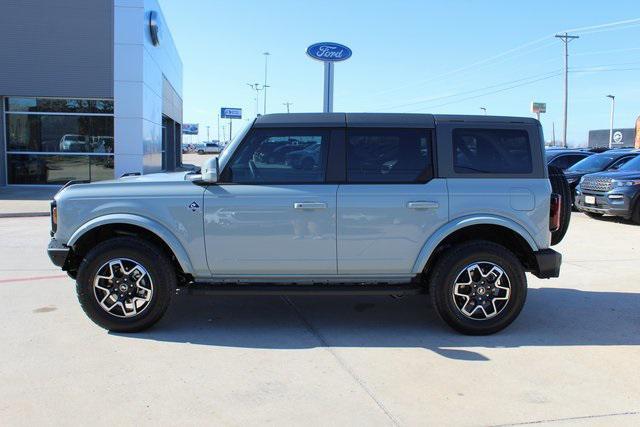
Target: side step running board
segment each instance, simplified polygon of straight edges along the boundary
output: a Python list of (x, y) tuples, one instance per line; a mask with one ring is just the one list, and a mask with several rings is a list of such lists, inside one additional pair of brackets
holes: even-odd
[(413, 285), (353, 285), (345, 284), (329, 285), (317, 284), (307, 285), (285, 284), (280, 285), (276, 284), (192, 284), (185, 287), (189, 294), (194, 295), (413, 295), (425, 293), (425, 288)]

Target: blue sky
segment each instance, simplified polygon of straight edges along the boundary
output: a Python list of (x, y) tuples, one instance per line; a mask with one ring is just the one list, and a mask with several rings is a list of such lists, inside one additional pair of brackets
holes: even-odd
[[(285, 112), (284, 102), (292, 102), (292, 112), (321, 111), (323, 64), (306, 57), (305, 50), (308, 45), (321, 41), (336, 41), (353, 49), (353, 58), (336, 65), (334, 110), (481, 114), (480, 107), (486, 107), (489, 114), (531, 116), (530, 104), (533, 100), (547, 103), (547, 113), (541, 117), (547, 139), (551, 139), (553, 121), (559, 140), (562, 132), (563, 50), (561, 41), (552, 37), (558, 32), (624, 21), (629, 23), (575, 31), (581, 38), (570, 43), (570, 92), (568, 138), (570, 145), (586, 144), (588, 130), (609, 128), (610, 100), (604, 97), (610, 93), (616, 95), (616, 127), (633, 127), (640, 110), (640, 14), (636, 1), (431, 1), (259, 1), (159, 0), (184, 65), (184, 122), (201, 123), (200, 139), (206, 138), (206, 126), (210, 124), (211, 138), (217, 138), (217, 114), (221, 106), (243, 108), (245, 118), (255, 117), (255, 94), (246, 84), (264, 80), (264, 52), (269, 51), (268, 112)], [(234, 132), (247, 122), (234, 121)]]

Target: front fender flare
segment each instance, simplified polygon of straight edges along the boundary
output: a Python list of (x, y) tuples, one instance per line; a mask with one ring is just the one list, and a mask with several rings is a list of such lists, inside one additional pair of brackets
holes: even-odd
[(168, 245), (175, 256), (182, 269), (186, 273), (193, 273), (193, 267), (188, 254), (180, 242), (168, 228), (154, 220), (142, 216), (130, 214), (108, 214), (93, 219), (85, 223), (74, 232), (67, 242), (67, 246), (72, 246), (84, 235), (91, 230), (101, 226), (112, 224), (125, 224), (139, 226), (154, 234)]
[(537, 251), (538, 247), (535, 241), (529, 232), (521, 225), (514, 221), (507, 218), (495, 215), (484, 215), (480, 216), (474, 215), (457, 218), (440, 227), (424, 244), (413, 266), (412, 273), (417, 274), (422, 273), (427, 263), (433, 252), (442, 241), (448, 236), (454, 232), (469, 226), (478, 225), (495, 225), (507, 228), (519, 234), (529, 245), (533, 251)]

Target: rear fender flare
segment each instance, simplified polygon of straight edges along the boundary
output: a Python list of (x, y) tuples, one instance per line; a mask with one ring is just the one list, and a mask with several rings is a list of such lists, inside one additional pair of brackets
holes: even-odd
[(424, 244), (413, 266), (412, 273), (417, 274), (422, 273), (429, 259), (439, 244), (451, 234), (463, 228), (478, 225), (493, 225), (505, 227), (515, 232), (527, 241), (533, 252), (539, 249), (530, 233), (521, 225), (512, 220), (504, 217), (493, 215), (469, 216), (461, 217), (447, 223), (437, 230)]

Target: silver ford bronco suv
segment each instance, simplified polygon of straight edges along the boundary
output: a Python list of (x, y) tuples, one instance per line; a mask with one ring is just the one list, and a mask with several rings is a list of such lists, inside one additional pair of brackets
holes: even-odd
[(520, 314), (528, 290), (525, 271), (543, 278), (558, 277), (562, 256), (549, 247), (562, 239), (569, 222), (570, 191), (561, 171), (546, 166), (541, 125), (531, 118), (413, 114), (311, 113), (307, 114), (274, 114), (258, 117), (218, 156), (196, 171), (129, 176), (110, 181), (67, 184), (51, 201), (52, 239), (48, 249), (51, 260), (76, 280), (78, 298), (84, 311), (96, 324), (112, 331), (131, 332), (146, 329), (161, 319), (178, 287), (191, 294), (298, 294), (429, 294), (437, 313), (448, 325), (465, 334), (490, 334), (505, 328)]

